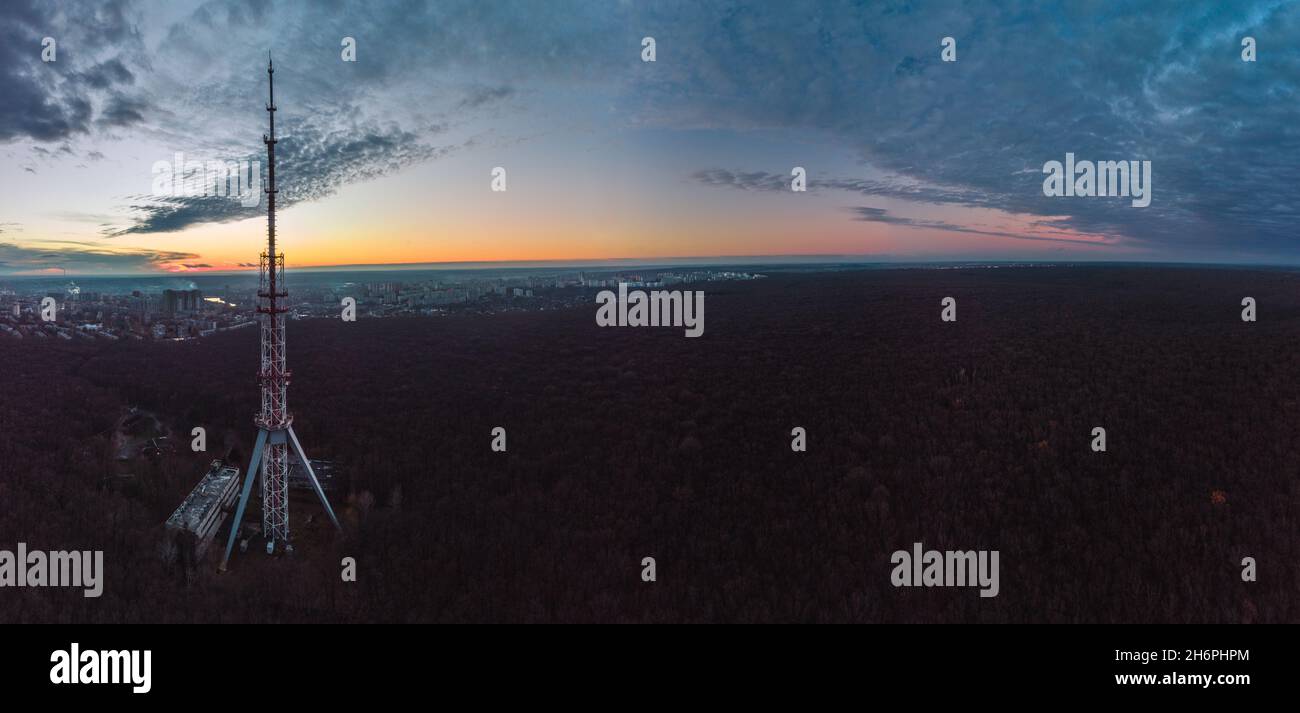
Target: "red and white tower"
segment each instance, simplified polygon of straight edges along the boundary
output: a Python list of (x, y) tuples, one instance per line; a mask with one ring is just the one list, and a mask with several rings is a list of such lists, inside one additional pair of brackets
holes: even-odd
[(277, 191), (275, 169), (275, 106), (273, 84), (273, 65), (268, 61), (269, 102), (266, 108), (269, 116), (269, 134), (263, 136), (268, 161), (266, 193), (268, 209), (267, 250), (261, 254), (257, 312), (261, 323), (261, 357), (258, 377), (261, 388), (261, 406), (255, 420), (259, 430), (241, 493), (221, 567), (224, 571), (230, 556), (251, 490), (252, 482), (260, 467), (263, 516), (262, 530), (267, 543), (267, 552), (291, 551), (288, 511), (288, 489), (290, 448), (297, 458), (335, 527), (341, 529), (333, 511), (292, 427), (293, 418), (287, 407), (287, 391), (290, 375), (286, 365), (285, 323), (288, 307), (281, 301), (288, 297), (283, 278), (284, 255), (276, 251), (275, 208)]

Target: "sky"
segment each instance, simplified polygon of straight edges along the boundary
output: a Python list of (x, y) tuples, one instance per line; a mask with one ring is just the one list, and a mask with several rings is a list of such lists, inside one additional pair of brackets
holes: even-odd
[[(263, 173), (268, 53), (276, 62), (278, 244), (289, 267), (395, 263), (741, 256), (852, 256), (865, 260), (1131, 260), (1300, 264), (1300, 2), (901, 2), (645, 0), (443, 0), (435, 2), (83, 1), (4, 0), (0, 5), (0, 274), (104, 274), (249, 269), (265, 245), (265, 204), (246, 206), (237, 197), (185, 195), (158, 179), (160, 162), (244, 160)], [(1069, 153), (1084, 161), (1150, 161), (1151, 205), (1137, 208), (1126, 197), (1044, 195), (1044, 165)], [(791, 191), (793, 168), (805, 168), (807, 191)], [(496, 167), (505, 169), (506, 191), (491, 190)], [(1242, 61), (1245, 37), (1254, 38), (1255, 62)], [(944, 37), (954, 39), (955, 61), (943, 61)], [(654, 62), (643, 61), (646, 37), (654, 39)], [(345, 61), (345, 38), (353, 38), (356, 61)]]

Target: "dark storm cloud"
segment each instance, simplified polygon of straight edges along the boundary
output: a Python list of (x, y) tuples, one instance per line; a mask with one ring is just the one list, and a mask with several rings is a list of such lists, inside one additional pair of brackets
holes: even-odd
[[(821, 179), (808, 178), (806, 185), (808, 191), (834, 190), (919, 203), (962, 205), (972, 207), (998, 207), (998, 201), (993, 197), (972, 191), (918, 185), (899, 180), (891, 181), (837, 178)], [(938, 220), (916, 219), (894, 215), (882, 208), (863, 206), (848, 207), (855, 220), (942, 231), (1041, 241), (1097, 245), (1096, 241), (1082, 240), (1076, 238), (1031, 235), (984, 229)], [(746, 191), (789, 192), (791, 177), (760, 171), (752, 172), (734, 172), (724, 169), (709, 169), (696, 172), (691, 176), (695, 181), (704, 185), (728, 187)], [(1062, 224), (1040, 220), (1035, 226), (1062, 232)]]
[[(925, 185), (904, 179), (882, 180), (835, 177), (823, 178), (809, 176), (805, 182), (808, 192), (833, 190), (932, 204), (951, 204), (975, 207), (997, 207), (1002, 204), (998, 196), (971, 189)], [(696, 181), (705, 185), (722, 186), (751, 191), (790, 191), (791, 177), (762, 171), (748, 172), (737, 172), (714, 168), (695, 172), (691, 177)]]
[(131, 98), (121, 95), (114, 95), (109, 100), (97, 121), (100, 125), (110, 127), (124, 127), (144, 121), (144, 113), (150, 109), (146, 101)]
[[(735, 172), (724, 169), (710, 169), (698, 171), (691, 178), (705, 185), (730, 187), (742, 190), (775, 191), (782, 191), (791, 189), (789, 179), (781, 175), (769, 173), (764, 171), (748, 172)], [(811, 189), (821, 184), (810, 179), (807, 186)]]
[[(377, 178), (412, 164), (446, 155), (455, 150), (456, 146), (436, 146), (425, 142), (416, 134), (392, 127), (365, 126), (343, 130), (335, 127), (343, 120), (336, 115), (291, 123), (277, 141), (277, 181), (282, 188), (277, 197), (277, 207), (287, 208), (301, 202), (318, 200), (334, 193), (343, 185)], [(106, 228), (103, 233), (109, 237), (136, 234), (175, 232), (195, 224), (228, 222), (265, 215), (264, 203), (246, 208), (236, 196), (137, 196), (138, 201), (129, 207), (135, 214), (133, 224), (125, 228)], [(250, 155), (246, 160), (263, 162), (262, 155)], [(265, 182), (265, 171), (260, 164)]]
[[(91, 131), (96, 93), (135, 81), (122, 57), (137, 57), (142, 50), (126, 1), (49, 3), (32, 0), (8, 0), (0, 5), (0, 109), (0, 143), (22, 138), (45, 142), (64, 140)], [(41, 58), (43, 37), (56, 39), (56, 61), (45, 63)], [(114, 53), (112, 57), (98, 61), (90, 59), (100, 53)], [(127, 115), (118, 115), (113, 125), (122, 126)]]
[(458, 105), (458, 108), (471, 109), (508, 98), (514, 93), (514, 88), (507, 86), (497, 87), (472, 87)]
[(191, 253), (134, 249), (115, 249), (94, 245), (74, 245), (53, 250), (37, 246), (24, 246), (0, 242), (0, 264), (8, 271), (26, 271), (56, 268), (85, 271), (113, 271), (154, 270), (163, 265), (183, 260), (192, 260), (200, 256)]
[(874, 222), (913, 228), (1010, 238), (1024, 240), (1092, 245), (1098, 245), (1096, 241), (1065, 237), (1056, 237), (1041, 235), (1031, 235), (1001, 231), (988, 230), (939, 220), (917, 219), (893, 215), (884, 209), (872, 207), (860, 206), (849, 208), (857, 221)]
[(81, 78), (88, 86), (98, 89), (106, 89), (116, 84), (128, 85), (134, 82), (134, 76), (118, 58), (110, 60), (97, 64), (81, 74)]
[(176, 232), (192, 225), (204, 223), (222, 223), (256, 217), (265, 213), (265, 207), (244, 207), (236, 197), (194, 196), (170, 196), (166, 197), (136, 196), (141, 202), (128, 206), (134, 214), (132, 225), (124, 228), (113, 225), (104, 227), (101, 232), (106, 238), (132, 234), (162, 233)]

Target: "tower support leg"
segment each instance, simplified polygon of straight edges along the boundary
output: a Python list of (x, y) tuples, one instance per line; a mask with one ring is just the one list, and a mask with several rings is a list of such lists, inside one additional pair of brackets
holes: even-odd
[(265, 429), (259, 429), (249, 465), (247, 470), (222, 561), (219, 570), (225, 571), (235, 542), (240, 524), (251, 492), (253, 480), (256, 478), (268, 433)]

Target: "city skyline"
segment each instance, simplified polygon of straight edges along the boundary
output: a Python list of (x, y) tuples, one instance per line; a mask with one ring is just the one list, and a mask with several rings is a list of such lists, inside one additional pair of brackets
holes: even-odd
[[(290, 269), (498, 262), (789, 260), (918, 261), (1129, 261), (1300, 264), (1293, 233), (1300, 133), (1292, 118), (1300, 59), (1284, 49), (1300, 38), (1300, 9), (1280, 3), (1162, 3), (1117, 16), (1103, 28), (1067, 6), (1021, 5), (796, 3), (782, 10), (738, 4), (443, 3), (428, 7), (339, 3), (326, 8), (248, 2), (114, 3), (8, 4), (0, 12), (0, 86), (12, 100), (0, 113), (0, 186), (0, 275), (89, 274), (251, 270), (262, 238), (261, 209), (232, 199), (156, 195), (153, 167), (180, 154), (194, 160), (258, 160), (266, 52), (276, 53), (278, 89), (295, 111), (282, 113), (282, 168), (288, 186), (279, 217)], [(1077, 154), (1083, 160), (1151, 161), (1152, 201), (1139, 209), (1125, 199), (1048, 197), (1042, 189), (1044, 164)], [(807, 193), (790, 191), (792, 168), (806, 168)], [(508, 171), (508, 191), (491, 191), (495, 167)], [(1242, 61), (1244, 36), (1258, 43), (1257, 62)], [(55, 61), (41, 61), (45, 36), (57, 40)], [(941, 59), (944, 37), (954, 37), (954, 62)], [(655, 62), (643, 61), (645, 37), (655, 37)], [(343, 61), (347, 38), (354, 40), (355, 62)]]

